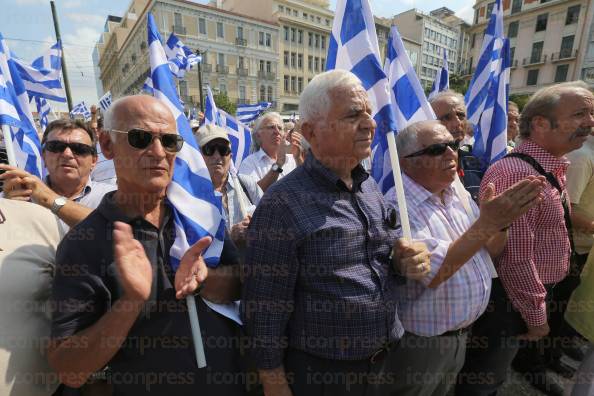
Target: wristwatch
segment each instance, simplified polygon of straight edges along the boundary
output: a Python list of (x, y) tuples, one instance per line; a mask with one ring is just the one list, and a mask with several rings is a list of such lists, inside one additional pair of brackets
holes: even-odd
[(271, 168), (272, 171), (275, 172), (279, 173), (279, 174), (283, 172), (283, 170), (281, 166), (280, 166), (276, 163), (274, 163)]
[(60, 196), (54, 200), (52, 205), (50, 209), (53, 214), (57, 215), (61, 208), (66, 204), (68, 199), (64, 196)]

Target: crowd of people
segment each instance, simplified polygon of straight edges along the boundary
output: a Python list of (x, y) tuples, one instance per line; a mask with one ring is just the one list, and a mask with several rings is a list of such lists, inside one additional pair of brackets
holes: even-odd
[[(200, 238), (184, 255), (176, 271), (171, 267), (170, 250), (175, 238), (174, 217), (166, 195), (178, 153), (185, 143), (167, 106), (149, 95), (120, 97), (101, 117), (94, 108), (92, 121), (57, 120), (50, 123), (40, 139), (47, 176), (43, 180), (10, 165), (0, 165), (3, 194), (0, 203), (0, 395), (265, 395), (269, 396), (330, 395), (495, 395), (508, 379), (511, 366), (545, 394), (562, 395), (564, 391), (549, 370), (571, 377), (571, 395), (594, 395), (594, 351), (583, 346), (594, 343), (594, 159), (594, 96), (581, 81), (541, 88), (521, 109), (508, 103), (508, 155), (488, 166), (472, 155), (473, 138), (462, 95), (448, 90), (429, 100), (438, 119), (413, 123), (395, 135), (412, 238), (406, 239), (396, 194), (383, 195), (366, 168), (376, 127), (369, 98), (359, 79), (348, 71), (335, 70), (316, 75), (300, 95), (298, 123), (285, 123), (277, 112), (264, 113), (253, 125), (254, 151), (234, 170), (231, 143), (224, 127), (191, 124), (215, 191), (221, 196), (226, 235), (218, 267), (208, 267), (201, 255), (212, 239)], [(207, 366), (198, 368), (186, 303), (188, 295), (196, 302)], [(565, 364), (564, 354), (582, 362), (577, 372)], [(224, 314), (217, 304), (232, 306), (235, 314)]]

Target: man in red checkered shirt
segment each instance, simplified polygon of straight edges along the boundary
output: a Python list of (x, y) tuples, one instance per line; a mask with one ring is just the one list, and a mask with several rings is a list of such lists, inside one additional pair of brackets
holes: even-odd
[[(518, 350), (518, 340), (536, 341), (549, 334), (549, 324), (558, 313), (557, 309), (548, 310), (546, 305), (555, 299), (556, 285), (564, 279), (568, 273), (571, 248), (565, 221), (565, 214), (562, 202), (566, 195), (566, 172), (569, 162), (564, 155), (581, 147), (594, 126), (594, 97), (583, 82), (571, 82), (544, 88), (534, 94), (524, 108), (520, 120), (521, 143), (512, 151), (529, 155), (558, 181), (561, 192), (549, 182), (545, 185), (543, 202), (529, 211), (510, 226), (508, 244), (499, 258), (494, 261), (499, 278), (494, 280), (491, 296), (491, 306), (475, 324), (472, 334), (484, 343), (469, 350), (465, 367), (459, 377), (459, 385), (456, 393), (462, 395), (493, 395), (505, 379), (507, 370)], [(540, 174), (533, 165), (519, 158), (509, 157), (496, 162), (487, 170), (481, 184), (481, 195), (488, 184), (493, 184), (498, 194), (525, 177)], [(548, 381), (543, 367), (535, 367), (531, 377), (536, 381), (532, 383), (549, 394), (558, 394), (558, 389)]]

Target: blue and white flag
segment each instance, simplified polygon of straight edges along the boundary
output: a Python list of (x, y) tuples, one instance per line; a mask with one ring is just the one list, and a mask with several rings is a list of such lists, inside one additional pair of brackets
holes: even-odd
[(207, 86), (207, 96), (205, 104), (205, 124), (213, 124), (225, 128), (231, 143), (232, 153), (232, 157), (234, 169), (239, 169), (241, 163), (250, 153), (250, 149), (252, 141), (252, 137), (251, 130), (244, 124), (222, 110), (217, 108), (212, 95), (212, 91)]
[(449, 89), (449, 69), (447, 57), (447, 49), (443, 48), (443, 65), (440, 69), (436, 76), (435, 80), (434, 80), (432, 88), (428, 98), (430, 101), (438, 93)]
[(503, 28), (503, 12), (501, 0), (496, 0), (483, 40), (479, 59), (477, 67), (465, 96), (465, 100), (467, 108), (467, 119), (475, 126), (479, 125), (480, 118), (485, 108), (485, 104), (496, 74), (498, 63), (501, 58), (501, 50), (503, 46), (504, 37)]
[(185, 141), (182, 150), (177, 154), (172, 181), (167, 190), (167, 197), (173, 209), (175, 228), (175, 241), (170, 251), (171, 267), (176, 270), (184, 253), (202, 237), (211, 236), (213, 241), (203, 255), (206, 264), (212, 267), (218, 264), (224, 240), (225, 223), (222, 214), (222, 204), (221, 197), (216, 195), (206, 166), (181, 105), (167, 59), (153, 15), (149, 13), (147, 18), (150, 67), (155, 97), (165, 103), (171, 111), (176, 119), (178, 131)]
[(75, 116), (81, 115), (85, 121), (89, 121), (91, 118), (91, 113), (84, 101), (82, 101), (74, 106), (70, 112), (70, 117), (73, 118), (78, 118)]
[(178, 78), (183, 78), (186, 71), (189, 71), (193, 66), (201, 61), (201, 56), (194, 53), (191, 49), (186, 46), (172, 33), (171, 33), (164, 48), (169, 64), (171, 72)]
[(143, 85), (142, 90), (146, 93), (150, 95), (154, 95), (153, 82), (151, 76), (147, 77)]
[(342, 69), (350, 71), (360, 79), (368, 94), (372, 109), (372, 115), (377, 125), (375, 136), (371, 148), (377, 154), (373, 156), (373, 162), (381, 161), (380, 165), (373, 166), (371, 174), (379, 185), (388, 184), (383, 167), (383, 159), (378, 152), (388, 157), (386, 134), (390, 131), (396, 131), (396, 124), (391, 104), (387, 77), (381, 65), (379, 48), (373, 15), (368, 0), (339, 0), (337, 3), (327, 57), (327, 70)]
[(476, 157), (480, 160), (485, 170), (490, 164), (506, 155), (507, 151), (507, 109), (509, 90), (510, 66), (511, 61), (509, 40), (506, 38), (500, 53), (501, 57), (496, 63), (494, 76), (485, 103), (484, 110), (480, 118), (479, 124), (474, 128), (474, 136), (475, 140), (472, 153)]
[(12, 146), (15, 156), (17, 166), (38, 177), (42, 177), (44, 168), (41, 153), (41, 146), (29, 104), (29, 98), (24, 84), (20, 76), (16, 63), (12, 57), (9, 47), (0, 33), (0, 124), (9, 126), (12, 139)]
[(259, 102), (261, 103), (250, 105), (252, 104), (245, 104), (237, 106), (236, 114), (237, 120), (246, 124), (251, 122), (255, 120), (266, 110), (271, 107), (272, 103), (268, 102)]
[(36, 97), (35, 101), (37, 109), (39, 121), (41, 132), (45, 131), (49, 123), (48, 117), (51, 110), (48, 102), (44, 98), (40, 98)]
[(66, 102), (66, 97), (61, 80), (61, 60), (62, 52), (60, 43), (58, 42), (49, 49), (47, 53), (33, 61), (33, 63), (29, 64), (20, 59), (13, 57), (16, 67), (30, 97), (39, 97), (60, 102)]
[(99, 100), (99, 104), (103, 112), (107, 111), (107, 109), (111, 106), (112, 102), (112, 95), (110, 91), (109, 91), (103, 95)]
[[(423, 89), (413, 67), (396, 26), (392, 25), (387, 46), (387, 54), (384, 69), (389, 81), (391, 103), (396, 125), (395, 132), (400, 131), (410, 124), (420, 121), (436, 118), (433, 111), (427, 100)], [(378, 139), (376, 144), (373, 148), (373, 158), (371, 172), (384, 195), (389, 195), (394, 187), (394, 178), (388, 150), (387, 139)]]

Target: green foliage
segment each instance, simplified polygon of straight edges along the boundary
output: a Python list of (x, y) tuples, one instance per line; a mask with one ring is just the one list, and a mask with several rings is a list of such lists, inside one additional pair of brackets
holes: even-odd
[(453, 74), (452, 73), (449, 77), (449, 81), (450, 89), (463, 95), (465, 95), (468, 88), (468, 86), (470, 82), (470, 80), (466, 79), (459, 75)]
[(229, 114), (234, 115), (236, 111), (236, 104), (229, 100), (229, 99), (226, 93), (222, 92), (220, 93), (213, 94), (213, 98), (217, 107), (218, 108), (223, 110)]
[(520, 112), (521, 112), (528, 101), (531, 95), (525, 94), (526, 95), (513, 94), (509, 96), (509, 100), (514, 102), (518, 105)]

